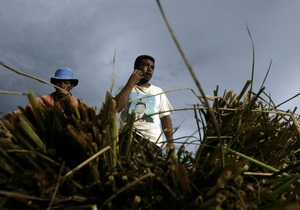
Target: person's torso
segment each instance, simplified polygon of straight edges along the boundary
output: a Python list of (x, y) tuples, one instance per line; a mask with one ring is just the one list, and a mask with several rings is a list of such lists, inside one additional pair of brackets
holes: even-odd
[[(122, 122), (127, 122), (133, 116), (133, 112), (135, 113), (136, 117), (134, 121), (134, 127), (144, 136), (145, 136), (155, 143), (162, 141), (162, 133), (160, 117), (160, 112), (164, 109), (162, 105), (166, 102), (163, 96), (163, 92), (161, 88), (151, 85), (150, 87), (146, 88), (135, 86), (132, 91), (130, 95), (127, 103), (124, 110), (121, 115)], [(136, 113), (141, 111), (136, 109), (137, 104), (141, 104), (141, 103), (145, 105), (144, 112), (142, 113)]]

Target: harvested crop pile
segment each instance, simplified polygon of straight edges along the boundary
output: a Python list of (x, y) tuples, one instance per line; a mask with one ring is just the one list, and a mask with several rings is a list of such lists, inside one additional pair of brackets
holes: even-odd
[(238, 95), (232, 91), (226, 92), (221, 98), (216, 91), (212, 106), (212, 113), (208, 112), (207, 105), (200, 99), (194, 107), (196, 122), (199, 126), (199, 147), (195, 155), (187, 151), (184, 144), (180, 145), (173, 157), (171, 152), (162, 156), (157, 156), (149, 145), (138, 145), (127, 149), (125, 157), (120, 155), (119, 145), (123, 140), (124, 133), (128, 133), (136, 140), (131, 133), (132, 128), (129, 124), (124, 130), (119, 131), (114, 101), (109, 93), (99, 113), (92, 107), (88, 107), (83, 101), (75, 108), (67, 99), (57, 106), (38, 107), (32, 92), (29, 97), (32, 108), (23, 109), (21, 114), (7, 114), (0, 122), (0, 209), (7, 209), (271, 209), (298, 208), (300, 187), (299, 182), (299, 126), (297, 117), (293, 113), (276, 110), (262, 100), (258, 94), (244, 95), (245, 90)]

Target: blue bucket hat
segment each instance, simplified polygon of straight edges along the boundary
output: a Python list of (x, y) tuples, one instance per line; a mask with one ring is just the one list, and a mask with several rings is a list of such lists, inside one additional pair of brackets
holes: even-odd
[(78, 82), (79, 82), (77, 78), (76, 80), (74, 77), (74, 74), (72, 70), (70, 68), (66, 68), (64, 67), (59, 69), (55, 72), (55, 76), (51, 78), (50, 82), (53, 83), (55, 83), (57, 81), (64, 80), (71, 81), (73, 85), (73, 86), (77, 86)]

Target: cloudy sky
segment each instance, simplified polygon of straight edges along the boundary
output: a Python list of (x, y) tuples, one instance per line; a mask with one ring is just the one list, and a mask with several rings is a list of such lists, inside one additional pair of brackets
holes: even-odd
[[(73, 94), (78, 98), (84, 99), (88, 105), (101, 107), (106, 93), (110, 88), (113, 71), (115, 75), (113, 93), (126, 82), (133, 69), (133, 62), (139, 54), (150, 54), (156, 58), (156, 67), (155, 74), (151, 82), (167, 91), (178, 88), (190, 88), (200, 95), (185, 64), (168, 31), (155, 0), (133, 0), (129, 1), (99, 0), (0, 0), (1, 5), (0, 10), (0, 60), (10, 66), (27, 74), (46, 80), (53, 76), (56, 69), (63, 67), (70, 67), (80, 81), (78, 86), (73, 89)], [(255, 68), (254, 91), (257, 91), (263, 81), (269, 65), (272, 59), (271, 69), (265, 85), (266, 91), (277, 105), (300, 92), (298, 87), (300, 63), (300, 30), (299, 26), (300, 14), (300, 1), (296, 0), (285, 1), (279, 0), (185, 0), (161, 1), (167, 17), (206, 94), (213, 95), (213, 91), (219, 86), (219, 96), (223, 95), (223, 90), (240, 92), (247, 80), (251, 78), (252, 52), (251, 41), (247, 32), (246, 24), (253, 37), (256, 55)], [(0, 71), (0, 90), (26, 92), (31, 88), (37, 96), (47, 94), (53, 91), (53, 87), (23, 77), (1, 66)], [(182, 111), (173, 113), (172, 118), (175, 127), (181, 125), (175, 137), (191, 135), (196, 129), (192, 111)], [(174, 108), (188, 108), (199, 101), (188, 89), (166, 93)], [(0, 94), (0, 117), (28, 103), (26, 96)], [(298, 97), (279, 108), (292, 110), (300, 101)], [(113, 58), (116, 51), (115, 67), (113, 65)]]

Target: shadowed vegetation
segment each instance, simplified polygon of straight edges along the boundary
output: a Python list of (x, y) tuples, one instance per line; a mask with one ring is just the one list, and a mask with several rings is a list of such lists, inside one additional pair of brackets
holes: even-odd
[[(175, 156), (168, 154), (161, 156), (154, 154), (151, 145), (141, 145), (137, 143), (135, 147), (128, 147), (127, 157), (120, 156), (119, 146), (122, 141), (122, 133), (131, 133), (132, 127), (128, 126), (122, 131), (118, 130), (115, 103), (110, 94), (107, 94), (106, 100), (98, 114), (93, 107), (88, 107), (83, 100), (78, 107), (72, 105), (69, 100), (63, 101), (60, 106), (48, 105), (44, 110), (34, 105), (36, 101), (32, 92), (28, 95), (33, 108), (23, 109), (21, 114), (8, 113), (1, 121), (0, 144), (1, 209), (153, 209), (273, 209), (290, 204), (296, 205), (299, 201), (299, 126), (297, 117), (293, 113), (276, 110), (263, 100), (259, 94), (249, 94), (246, 90), (249, 84), (248, 82), (240, 95), (230, 91), (219, 97), (216, 89), (212, 103), (213, 119), (207, 110), (206, 103), (199, 98), (199, 102), (194, 108), (197, 123), (203, 128), (198, 150), (194, 155), (186, 149), (184, 143), (177, 149)], [(218, 128), (221, 135), (217, 135), (213, 120), (217, 122)], [(133, 135), (132, 141), (137, 141)]]

